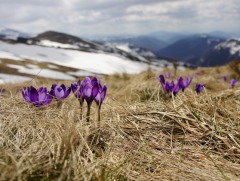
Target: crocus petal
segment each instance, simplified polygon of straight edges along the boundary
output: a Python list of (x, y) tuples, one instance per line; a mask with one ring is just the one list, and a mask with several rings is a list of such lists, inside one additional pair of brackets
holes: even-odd
[(71, 87), (68, 87), (64, 94), (62, 98), (64, 98), (64, 99), (68, 97), (71, 91)]
[(183, 91), (185, 88), (185, 84), (184, 86), (183, 78), (181, 76), (178, 80), (177, 84)]
[(94, 82), (94, 84), (92, 86), (92, 93), (91, 98), (94, 99), (98, 93), (99, 91), (99, 86), (98, 82)]
[(101, 99), (104, 100), (106, 96), (107, 89), (107, 85), (105, 83), (101, 91)]
[(59, 86), (63, 89), (64, 93), (66, 90), (66, 86), (63, 84), (62, 84)]
[(53, 83), (51, 89), (53, 89), (54, 90), (57, 86), (57, 84), (55, 83)]
[(30, 99), (30, 101), (34, 103), (34, 102), (38, 102), (39, 98), (38, 92), (32, 85), (29, 89)]
[(95, 102), (98, 104), (96, 105), (100, 105), (102, 102), (101, 96), (99, 92), (95, 98)]
[(45, 99), (42, 104), (45, 105), (46, 105), (50, 104), (52, 100), (52, 96), (48, 94), (47, 93)]
[(91, 97), (92, 89), (90, 85), (86, 85), (84, 88), (84, 92), (82, 93), (84, 93), (84, 97), (88, 98)]
[(42, 92), (40, 93), (39, 91), (39, 99), (38, 97), (39, 101), (38, 99), (39, 102), (45, 101), (46, 97), (47, 97), (46, 92)]
[(171, 73), (167, 72), (165, 75), (166, 75), (166, 78), (171, 78)]
[(181, 89), (179, 85), (176, 85), (172, 91), (175, 96), (179, 91)]
[(62, 87), (59, 87), (55, 89), (55, 95), (57, 99), (61, 99), (64, 95), (64, 91)]
[(85, 78), (82, 83), (82, 84), (84, 88), (86, 84), (91, 82), (91, 79), (89, 77), (85, 77)]
[(78, 82), (75, 82), (71, 84), (71, 88), (73, 93), (75, 93), (77, 91), (78, 87)]
[(159, 75), (158, 79), (162, 85), (165, 84), (165, 79), (163, 75)]
[(28, 102), (31, 102), (30, 95), (28, 89), (24, 89), (23, 91), (22, 89), (22, 95), (24, 99)]

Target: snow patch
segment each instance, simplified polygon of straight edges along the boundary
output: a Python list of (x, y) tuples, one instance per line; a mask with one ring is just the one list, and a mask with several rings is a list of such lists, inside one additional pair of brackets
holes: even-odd
[(48, 69), (33, 68), (28, 68), (20, 65), (8, 64), (7, 66), (11, 68), (13, 68), (17, 69), (19, 73), (23, 73), (27, 74), (36, 75), (40, 77), (56, 79), (65, 80), (74, 80), (75, 78), (73, 76), (66, 74), (62, 72), (57, 71)]
[(0, 84), (9, 83), (17, 83), (21, 82), (30, 81), (32, 80), (32, 78), (23, 76), (16, 75), (6, 74), (0, 73)]
[[(125, 73), (139, 73), (147, 69), (148, 66), (147, 63), (133, 61), (119, 55), (116, 55), (104, 53), (96, 53), (86, 52), (75, 50), (59, 49), (51, 47), (44, 47), (35, 45), (17, 44), (14, 45), (3, 42), (0, 42), (0, 52), (6, 50), (19, 59), (19, 57), (22, 59), (28, 59), (37, 61), (42, 62), (50, 62), (55, 64), (74, 68), (88, 71), (101, 74)], [(0, 58), (6, 58), (6, 54), (0, 54)], [(147, 59), (141, 58), (146, 62)]]
[(17, 60), (24, 60), (22, 58), (18, 57), (19, 56), (12, 54), (14, 53), (7, 52), (9, 51), (0, 50), (0, 58), (3, 58)]
[(57, 48), (72, 49), (78, 49), (79, 47), (75, 45), (67, 44), (65, 44), (61, 43), (48, 40), (40, 40), (42, 41), (35, 43), (42, 46), (53, 47)]
[(132, 52), (132, 50), (129, 46), (129, 44), (117, 44), (116, 47), (117, 48), (123, 51), (130, 53)]
[(75, 76), (79, 77), (78, 76), (80, 77), (83, 76), (90, 76), (94, 75), (94, 74), (87, 71), (78, 70), (80, 71), (72, 72), (67, 72), (67, 74)]
[(214, 47), (214, 49), (218, 50), (225, 49), (229, 49), (230, 53), (233, 55), (237, 53), (239, 53), (240, 56), (240, 41), (237, 40), (236, 42), (236, 39), (232, 39), (230, 40), (229, 40), (225, 42), (221, 43)]

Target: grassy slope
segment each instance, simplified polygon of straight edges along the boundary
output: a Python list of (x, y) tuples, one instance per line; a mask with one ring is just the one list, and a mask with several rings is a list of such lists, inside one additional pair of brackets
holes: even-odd
[(239, 65), (235, 65), (209, 69), (200, 69), (193, 71), (178, 72), (179, 76), (198, 73), (199, 77), (194, 78), (193, 83), (200, 82), (206, 84), (206, 90), (198, 96), (194, 91), (194, 84), (183, 93), (181, 92), (174, 98), (165, 94), (156, 78), (160, 72), (146, 72), (135, 76), (125, 75), (116, 75), (101, 78), (101, 83), (106, 82), (108, 86), (108, 95), (102, 107), (102, 119), (100, 129), (95, 119), (96, 106), (92, 108), (91, 122), (89, 123), (79, 118), (79, 108), (77, 100), (72, 94), (59, 109), (54, 102), (48, 107), (37, 109), (26, 103), (18, 92), (19, 88), (32, 84), (36, 86), (44, 85), (50, 87), (52, 82), (44, 80), (15, 85), (4, 85), (10, 92), (0, 97), (0, 180), (209, 180), (238, 180), (240, 176), (240, 85), (233, 89), (229, 89), (229, 84), (220, 79), (224, 73), (239, 79)]

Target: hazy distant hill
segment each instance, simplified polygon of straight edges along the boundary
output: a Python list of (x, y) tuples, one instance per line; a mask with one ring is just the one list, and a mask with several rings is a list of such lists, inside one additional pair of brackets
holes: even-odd
[(230, 39), (220, 43), (216, 45), (207, 51), (207, 52), (200, 56), (189, 60), (189, 62), (193, 63), (197, 62), (196, 63), (202, 66), (216, 66), (225, 64), (233, 60), (240, 60), (240, 38), (233, 38), (235, 39)]
[(157, 53), (158, 56), (164, 56), (169, 57), (174, 59), (179, 60), (186, 62), (189, 62), (189, 60), (193, 59), (200, 56), (201, 55), (205, 54), (206, 52), (219, 43), (223, 41), (223, 39), (221, 38), (214, 37), (207, 35), (203, 34), (201, 35), (196, 35), (185, 38), (178, 41), (172, 44), (165, 48), (159, 50)]
[(108, 42), (115, 43), (127, 43), (132, 45), (136, 47), (143, 48), (150, 50), (150, 51), (154, 52), (160, 49), (161, 48), (165, 47), (169, 44), (165, 42), (153, 37), (147, 36), (136, 36), (136, 37), (118, 38), (108, 40)]

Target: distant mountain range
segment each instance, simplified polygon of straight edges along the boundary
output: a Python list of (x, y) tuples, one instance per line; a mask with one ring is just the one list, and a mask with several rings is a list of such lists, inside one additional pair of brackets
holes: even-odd
[[(173, 59), (182, 61), (187, 62), (192, 59), (196, 57), (200, 56), (219, 43), (225, 40), (223, 39), (214, 37), (206, 35), (207, 34), (203, 34), (199, 35), (195, 35), (179, 40), (176, 42), (156, 52), (158, 56), (163, 56), (173, 58)], [(195, 62), (191, 62), (189, 63), (194, 63), (195, 65)]]
[(168, 44), (165, 42), (156, 38), (149, 36), (135, 36), (137, 37), (120, 38), (115, 38), (108, 40), (108, 42), (115, 43), (127, 43), (133, 46), (150, 50), (150, 51), (154, 52), (158, 50), (167, 46)]
[(233, 60), (240, 60), (240, 38), (233, 38), (228, 40), (227, 40), (220, 43), (212, 47), (208, 51), (201, 55), (190, 60), (191, 63), (195, 63), (197, 62), (202, 66), (215, 66), (222, 65), (228, 63)]
[(234, 38), (236, 39), (231, 39), (227, 40), (222, 38), (212, 36), (205, 34), (196, 35), (184, 38), (162, 49), (157, 52), (157, 56), (163, 56), (167, 57), (194, 65), (199, 66), (215, 66), (222, 65), (229, 62), (233, 60), (240, 60), (239, 48), (240, 50), (240, 39)]
[[(42, 49), (38, 48), (33, 57), (27, 55), (23, 55), (12, 47), (9, 52), (5, 52), (6, 49), (0, 48), (0, 57), (3, 56), (13, 57), (17, 55), (20, 57), (31, 57), (32, 60), (37, 59), (44, 59), (44, 61), (52, 61), (53, 58), (55, 62), (71, 60), (73, 55), (69, 52), (73, 51), (80, 53), (88, 53), (88, 55), (99, 57), (99, 61), (106, 62), (101, 58), (106, 55), (112, 57), (108, 60), (116, 59), (114, 57), (125, 62), (126, 60), (129, 62), (137, 62), (141, 67), (145, 67), (151, 64), (154, 68), (172, 65), (172, 61), (180, 61), (179, 65), (190, 66), (212, 66), (221, 65), (230, 61), (240, 59), (239, 50), (239, 40), (238, 38), (226, 40), (223, 36), (227, 37), (232, 35), (222, 32), (213, 32), (209, 34), (200, 34), (190, 35), (181, 33), (165, 32), (157, 32), (143, 36), (108, 37), (100, 39), (90, 40), (60, 32), (50, 31), (44, 32), (34, 36), (11, 29), (0, 29), (0, 40), (13, 45), (22, 44), (29, 45), (24, 48), (23, 53), (27, 52), (26, 48), (32, 49), (36, 47), (49, 47), (49, 49)], [(98, 73), (109, 73), (108, 71), (96, 70), (94, 69), (82, 68), (87, 71)], [(45, 50), (50, 51), (50, 48), (57, 56), (53, 56), (51, 52), (45, 52)], [(75, 66), (64, 62), (59, 65)], [(124, 62), (121, 66), (126, 70), (129, 67), (123, 66)], [(64, 58), (65, 53), (68, 58)], [(80, 65), (76, 67), (82, 69)], [(64, 51), (63, 54), (59, 50)], [(113, 68), (114, 70), (119, 71), (119, 70)], [(108, 65), (112, 65), (109, 62)]]

